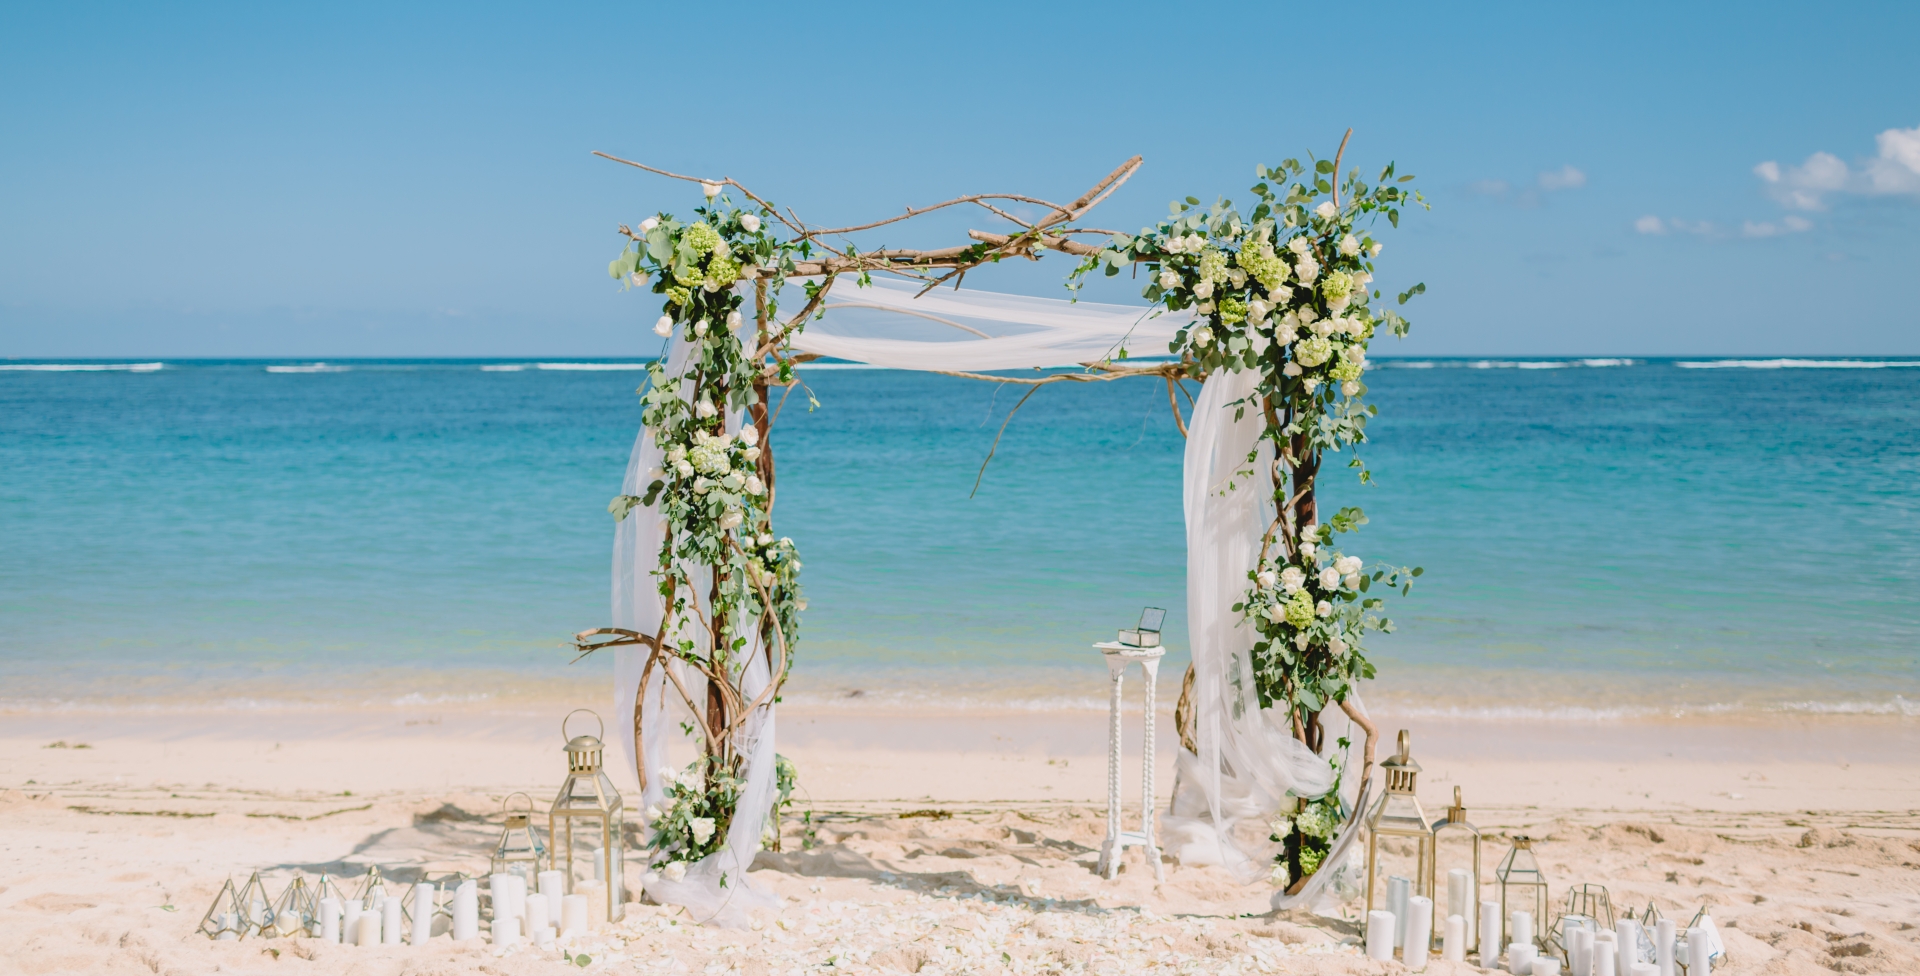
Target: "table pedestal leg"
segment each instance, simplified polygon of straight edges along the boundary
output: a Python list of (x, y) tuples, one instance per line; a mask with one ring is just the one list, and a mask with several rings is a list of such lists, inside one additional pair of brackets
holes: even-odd
[(1121, 667), (1115, 668), (1110, 665), (1110, 712), (1108, 770), (1109, 778), (1107, 828), (1097, 865), (1097, 872), (1110, 880), (1117, 875), (1121, 850), (1121, 821), (1122, 695), (1124, 672), (1124, 661)]

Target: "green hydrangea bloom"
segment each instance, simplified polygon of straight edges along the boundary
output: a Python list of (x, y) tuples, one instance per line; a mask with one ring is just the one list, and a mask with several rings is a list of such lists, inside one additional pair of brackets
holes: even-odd
[(1311, 803), (1296, 817), (1296, 825), (1303, 834), (1329, 840), (1334, 835), (1337, 825), (1332, 811), (1327, 805), (1319, 803)]
[(1227, 281), (1227, 254), (1215, 249), (1209, 248), (1200, 256), (1198, 271), (1200, 278), (1217, 282)]
[(669, 305), (685, 307), (689, 304), (691, 293), (689, 287), (671, 286), (664, 291)]
[(720, 243), (721, 238), (718, 232), (704, 222), (699, 222), (687, 227), (682, 240), (698, 254), (708, 254)]
[(1324, 277), (1320, 286), (1322, 294), (1329, 303), (1337, 304), (1351, 299), (1354, 289), (1354, 281), (1350, 273), (1343, 271), (1336, 271)]
[(1300, 856), (1301, 868), (1303, 875), (1311, 875), (1318, 871), (1326, 852), (1310, 847), (1301, 849)]
[(1284, 607), (1285, 621), (1294, 628), (1304, 628), (1311, 625), (1315, 618), (1315, 606), (1309, 593), (1304, 588), (1296, 591)]
[(1343, 381), (1358, 380), (1363, 372), (1362, 368), (1350, 358), (1347, 352), (1343, 351), (1340, 356), (1339, 361), (1330, 371), (1330, 375), (1333, 379)]
[(675, 271), (674, 278), (679, 284), (689, 289), (699, 287), (705, 281), (705, 272), (696, 264), (690, 264)]
[(1248, 310), (1247, 305), (1239, 299), (1230, 296), (1221, 298), (1218, 304), (1218, 312), (1222, 322), (1228, 324), (1235, 324), (1245, 321)]
[(709, 261), (706, 273), (706, 282), (717, 283), (716, 287), (723, 288), (732, 286), (740, 277), (741, 265), (730, 257), (715, 256)]
[(1332, 341), (1325, 337), (1311, 337), (1299, 342), (1295, 347), (1295, 359), (1304, 367), (1317, 367), (1327, 362), (1333, 357), (1334, 349)]
[(1250, 247), (1241, 251), (1237, 260), (1238, 265), (1270, 291), (1286, 282), (1287, 266), (1275, 253), (1271, 245), (1263, 241), (1257, 249)]

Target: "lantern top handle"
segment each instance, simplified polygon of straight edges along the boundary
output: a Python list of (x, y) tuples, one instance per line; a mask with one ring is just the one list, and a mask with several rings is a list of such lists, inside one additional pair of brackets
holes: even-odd
[(567, 733), (567, 724), (573, 716), (584, 712), (594, 717), (599, 726), (595, 738), (604, 740), (604, 722), (596, 712), (587, 708), (578, 708), (571, 712), (562, 721), (562, 735), (563, 741), (572, 741)]
[(514, 796), (520, 796), (526, 803), (526, 815), (530, 817), (535, 813), (535, 806), (534, 802), (529, 795), (524, 792), (514, 792), (506, 796), (502, 802), (502, 813), (509, 813), (509, 804)]

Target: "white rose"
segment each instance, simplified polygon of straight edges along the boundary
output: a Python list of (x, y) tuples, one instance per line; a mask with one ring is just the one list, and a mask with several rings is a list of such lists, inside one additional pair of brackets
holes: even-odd
[(1192, 338), (1193, 344), (1200, 347), (1204, 347), (1211, 343), (1212, 337), (1210, 330), (1207, 327), (1203, 326), (1196, 329), (1192, 334)]
[(1320, 271), (1320, 265), (1309, 257), (1303, 257), (1295, 267), (1295, 275), (1302, 285), (1310, 285), (1317, 277)]
[(1268, 299), (1277, 307), (1285, 304), (1291, 299), (1292, 287), (1284, 285), (1280, 285), (1268, 290)]
[(1244, 287), (1247, 277), (1246, 273), (1242, 270), (1237, 268), (1233, 268), (1228, 271), (1228, 280), (1233, 287), (1237, 289)]
[(651, 805), (646, 808), (645, 814), (646, 818), (649, 822), (658, 820), (661, 816), (662, 812), (657, 805)]
[(648, 217), (639, 224), (639, 229), (641, 233), (649, 233), (659, 225), (659, 220), (655, 217)]
[(638, 271), (630, 273), (629, 280), (631, 285), (635, 287), (643, 287), (648, 283), (649, 279), (648, 274)]
[(717, 410), (710, 401), (702, 400), (696, 404), (694, 412), (697, 417), (701, 419), (708, 419), (713, 417), (717, 412)]
[(720, 486), (728, 490), (736, 490), (741, 487), (744, 482), (742, 477), (736, 472), (730, 472), (720, 479)]
[(1296, 362), (1290, 361), (1285, 364), (1282, 371), (1284, 375), (1291, 378), (1300, 376), (1303, 371), (1302, 367)]
[(1360, 382), (1350, 380), (1341, 382), (1341, 392), (1344, 396), (1351, 397), (1359, 395), (1360, 391)]
[(1310, 643), (1310, 638), (1307, 633), (1303, 632), (1296, 635), (1294, 639), (1294, 644), (1297, 650), (1302, 651), (1306, 651)]
[(1361, 577), (1357, 574), (1351, 574), (1344, 577), (1342, 582), (1345, 587), (1349, 589), (1358, 590), (1360, 585)]
[(710, 491), (714, 484), (712, 480), (704, 476), (695, 479), (693, 489), (696, 494), (703, 495)]
[(1323, 600), (1318, 602), (1315, 608), (1316, 615), (1324, 618), (1332, 615), (1333, 607), (1329, 601)]
[(736, 310), (729, 313), (726, 319), (726, 324), (729, 331), (736, 330), (741, 326), (743, 320), (740, 312)]
[(1298, 590), (1305, 582), (1305, 572), (1298, 567), (1294, 566), (1288, 566), (1280, 573), (1280, 584), (1288, 594)]
[(756, 540), (757, 544), (762, 547), (772, 546), (773, 539), (769, 533), (762, 533)]
[(731, 246), (723, 239), (716, 243), (713, 249), (713, 253), (718, 256), (723, 258), (731, 256)]
[(1344, 654), (1348, 647), (1347, 643), (1341, 637), (1335, 636), (1329, 640), (1329, 649), (1334, 655)]
[(718, 195), (721, 191), (721, 185), (716, 183), (706, 182), (702, 181), (702, 186), (703, 194), (707, 199), (711, 199)]
[(712, 818), (698, 817), (690, 819), (689, 824), (690, 831), (696, 844), (705, 845), (713, 836), (716, 825)]
[(708, 330), (708, 326), (706, 320), (702, 319), (695, 322), (693, 328), (693, 333), (697, 336), (704, 336)]
[(1310, 248), (1310, 244), (1304, 235), (1296, 236), (1288, 241), (1287, 247), (1297, 255), (1305, 256)]
[(1209, 279), (1203, 279), (1193, 287), (1192, 292), (1196, 297), (1204, 300), (1212, 296), (1214, 289), (1214, 283)]
[(1173, 290), (1179, 287), (1181, 283), (1181, 279), (1178, 273), (1171, 269), (1167, 269), (1160, 272), (1158, 280), (1161, 287), (1165, 290)]
[(743, 522), (743, 514), (738, 508), (729, 508), (724, 512), (719, 521), (719, 528), (724, 529), (733, 529), (739, 527)]
[(1351, 234), (1345, 234), (1338, 243), (1338, 252), (1345, 256), (1357, 256), (1360, 250), (1360, 242)]
[(745, 460), (749, 462), (754, 462), (758, 460), (762, 452), (758, 446), (751, 446), (742, 451), (742, 455)]
[(669, 766), (660, 770), (658, 775), (661, 781), (668, 786), (676, 785), (677, 779), (676, 771)]
[(752, 446), (757, 445), (759, 438), (759, 432), (756, 426), (749, 425), (740, 430), (737, 435), (738, 440), (742, 443), (748, 446)]
[(659, 337), (667, 337), (671, 336), (673, 331), (674, 321), (670, 316), (663, 315), (655, 323), (653, 330)]
[(761, 226), (761, 219), (756, 215), (749, 213), (740, 216), (739, 223), (744, 230), (749, 233), (757, 233)]
[(1343, 556), (1335, 560), (1333, 565), (1342, 576), (1357, 573), (1364, 564), (1359, 557), (1351, 556)]
[(1273, 308), (1272, 304), (1260, 298), (1255, 298), (1248, 303), (1248, 321), (1253, 322), (1262, 322), (1269, 316)]
[(1383, 249), (1383, 243), (1375, 241), (1369, 250), (1370, 255), (1377, 258)]
[(1272, 570), (1264, 570), (1256, 575), (1256, 582), (1259, 588), (1264, 589), (1272, 589), (1277, 583), (1277, 576)]
[(756, 496), (764, 494), (765, 490), (765, 486), (763, 481), (755, 475), (747, 478), (745, 485), (749, 493)]
[(1308, 393), (1312, 393), (1316, 390), (1321, 381), (1319, 379), (1310, 377), (1303, 380), (1303, 384)]
[(1215, 310), (1215, 306), (1211, 301), (1199, 303), (1195, 308), (1197, 312), (1203, 315), (1210, 315)]
[(656, 467), (649, 470), (647, 474), (647, 479), (649, 482), (657, 480), (662, 480), (665, 476), (664, 468)]
[(1331, 201), (1322, 203), (1314, 209), (1315, 214), (1324, 219), (1330, 220), (1338, 216), (1339, 210)]
[(687, 869), (686, 861), (675, 861), (668, 864), (662, 869), (661, 874), (667, 881), (676, 883), (684, 880)]
[(1299, 309), (1299, 319), (1304, 323), (1309, 323), (1313, 321), (1317, 318), (1318, 314), (1316, 310), (1310, 306)]
[(1284, 622), (1285, 616), (1285, 612), (1282, 606), (1276, 604), (1267, 606), (1263, 611), (1265, 616), (1272, 622), (1277, 624)]
[(1352, 274), (1356, 290), (1363, 292), (1372, 279), (1371, 273), (1361, 271)]
[(1332, 567), (1328, 567), (1321, 570), (1317, 577), (1321, 588), (1331, 590), (1339, 588), (1341, 577), (1340, 571)]

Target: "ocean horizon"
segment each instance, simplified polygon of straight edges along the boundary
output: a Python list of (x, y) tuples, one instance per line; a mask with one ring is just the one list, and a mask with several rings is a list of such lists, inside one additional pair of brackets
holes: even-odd
[[(283, 710), (347, 707), (514, 707), (608, 681), (610, 661), (571, 662), (567, 634), (607, 623), (612, 522), (606, 514), (638, 426), (642, 358), (528, 357), (516, 359), (0, 360), (0, 710)], [(1376, 708), (1431, 717), (1603, 720), (1641, 716), (1920, 715), (1920, 501), (1920, 358), (1702, 357), (1382, 357), (1368, 379), (1380, 411), (1363, 454), (1378, 484), (1364, 488), (1336, 464), (1322, 478), (1324, 505), (1364, 504), (1372, 522), (1341, 545), (1364, 556), (1427, 569), (1413, 592), (1388, 608), (1399, 629), (1369, 642), (1380, 676), (1364, 692)], [(1042, 711), (1104, 707), (1105, 671), (1089, 648), (1155, 605), (1170, 610), (1162, 694), (1171, 696), (1185, 662), (1181, 447), (1162, 383), (1126, 382), (1042, 389), (1011, 422), (974, 495), (974, 480), (1018, 389), (935, 375), (819, 363), (783, 410), (772, 441), (779, 465), (776, 529), (799, 544), (809, 602), (786, 701), (816, 707)]]

